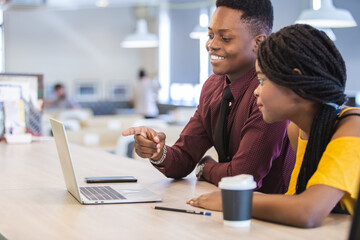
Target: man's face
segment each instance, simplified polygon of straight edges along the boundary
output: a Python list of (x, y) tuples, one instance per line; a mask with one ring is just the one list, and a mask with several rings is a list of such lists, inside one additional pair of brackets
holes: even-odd
[(242, 11), (232, 9), (225, 7), (218, 7), (214, 13), (211, 20), (208, 33), (209, 33), (209, 38), (207, 42), (206, 47), (210, 55), (210, 60), (213, 72), (218, 75), (225, 74), (229, 77), (230, 80), (235, 80), (245, 74), (253, 68), (256, 60), (255, 41), (246, 23), (241, 20)]
[(55, 90), (56, 97), (57, 96), (59, 98), (64, 98), (65, 96), (65, 89), (62, 87)]

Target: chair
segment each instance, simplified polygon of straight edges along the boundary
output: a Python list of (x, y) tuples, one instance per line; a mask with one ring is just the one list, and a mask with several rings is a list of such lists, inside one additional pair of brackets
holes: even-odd
[(134, 144), (134, 137), (132, 136), (120, 136), (118, 139), (115, 154), (118, 155), (130, 158), (133, 158)]

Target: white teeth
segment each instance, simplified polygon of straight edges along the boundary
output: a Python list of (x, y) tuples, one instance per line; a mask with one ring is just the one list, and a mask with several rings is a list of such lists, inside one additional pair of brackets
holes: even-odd
[(226, 58), (224, 57), (223, 57), (215, 55), (211, 55), (211, 59), (216, 60), (222, 60)]

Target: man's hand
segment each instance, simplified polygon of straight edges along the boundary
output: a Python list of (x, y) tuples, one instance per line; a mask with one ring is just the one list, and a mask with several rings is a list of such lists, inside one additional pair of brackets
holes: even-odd
[(187, 204), (188, 204), (195, 207), (199, 207), (211, 210), (220, 211), (222, 211), (222, 201), (221, 190), (218, 190), (210, 193), (204, 194), (196, 198), (189, 199), (187, 202)]
[(140, 157), (145, 158), (150, 158), (157, 162), (163, 154), (163, 148), (165, 144), (166, 135), (162, 132), (157, 132), (150, 128), (143, 126), (139, 127), (133, 127), (123, 131), (122, 134), (124, 136), (134, 135), (135, 143), (134, 142), (135, 151)]

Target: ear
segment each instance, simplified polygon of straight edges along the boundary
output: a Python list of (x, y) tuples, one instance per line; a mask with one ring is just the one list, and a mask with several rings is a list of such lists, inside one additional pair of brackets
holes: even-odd
[(253, 50), (256, 54), (260, 45), (267, 37), (265, 34), (261, 34), (256, 36), (255, 35), (254, 42), (254, 48)]
[(296, 68), (294, 68), (293, 71), (299, 73), (297, 74), (302, 75), (302, 71), (301, 73), (300, 69)]

